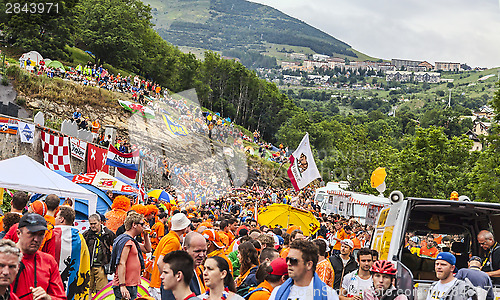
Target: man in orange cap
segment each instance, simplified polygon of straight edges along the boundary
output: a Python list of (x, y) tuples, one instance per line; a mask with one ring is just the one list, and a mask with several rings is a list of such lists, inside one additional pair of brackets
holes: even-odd
[(233, 267), (231, 262), (224, 252), (224, 246), (220, 239), (219, 235), (215, 230), (211, 229), (207, 229), (203, 232), (202, 236), (203, 235), (207, 241), (208, 245), (207, 252), (207, 258), (217, 256), (224, 258), (228, 263), (230, 268), (231, 273), (233, 273)]

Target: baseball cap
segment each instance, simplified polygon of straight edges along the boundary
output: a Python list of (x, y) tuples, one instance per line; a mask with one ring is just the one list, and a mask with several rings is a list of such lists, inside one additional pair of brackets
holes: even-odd
[(451, 264), (451, 265), (455, 265), (456, 263), (456, 257), (452, 254), (449, 252), (442, 252), (437, 255), (436, 260), (443, 260)]
[(21, 228), (26, 227), (30, 232), (34, 232), (43, 231), (47, 230), (47, 223), (43, 216), (40, 215), (36, 213), (28, 213), (24, 215), (23, 216), (19, 222), (18, 228)]
[(176, 213), (171, 219), (171, 230), (175, 231), (182, 230), (188, 227), (191, 223), (191, 222), (184, 213)]
[(280, 276), (288, 274), (288, 266), (285, 259), (283, 258), (277, 258), (270, 263), (270, 267), (272, 268), (271, 272), (268, 274), (272, 275), (276, 275)]
[(208, 229), (204, 230), (202, 235), (209, 241), (212, 241), (219, 249), (224, 248), (224, 246), (222, 242), (220, 241), (220, 237), (218, 233), (215, 230), (211, 229)]
[(482, 264), (482, 259), (478, 256), (472, 256), (469, 260), (469, 262), (476, 261), (477, 261)]
[(341, 243), (341, 244), (349, 246), (352, 249), (354, 246), (354, 244), (352, 240), (348, 239), (344, 239)]

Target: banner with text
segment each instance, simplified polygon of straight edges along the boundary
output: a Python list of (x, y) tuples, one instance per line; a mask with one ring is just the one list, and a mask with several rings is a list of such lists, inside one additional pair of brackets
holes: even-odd
[(71, 146), (71, 155), (82, 161), (85, 160), (86, 156), (87, 142), (78, 139), (73, 137), (70, 138)]

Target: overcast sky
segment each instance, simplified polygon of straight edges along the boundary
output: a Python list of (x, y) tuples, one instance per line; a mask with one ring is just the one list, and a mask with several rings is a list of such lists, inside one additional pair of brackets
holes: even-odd
[(419, 60), (426, 60), (433, 64), (437, 61), (448, 61), (466, 63), (471, 66), (493, 67), (500, 66), (500, 0), (351, 0), (250, 0), (271, 6), (291, 16), (299, 19), (347, 43), (357, 50), (371, 56), (387, 59), (396, 58)]

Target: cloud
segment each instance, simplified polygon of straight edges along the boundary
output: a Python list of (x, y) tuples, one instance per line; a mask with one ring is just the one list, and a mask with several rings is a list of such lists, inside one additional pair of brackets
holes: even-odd
[(500, 35), (497, 30), (500, 26), (500, 10), (499, 3), (493, 0), (439, 0), (435, 1), (399, 0), (381, 0), (377, 1), (363, 0), (311, 0), (306, 2), (302, 0), (253, 0), (253, 1), (271, 6), (326, 32), (368, 55), (385, 59), (400, 58), (419, 60), (426, 60), (432, 63), (436, 61), (449, 61), (467, 63), (472, 66), (484, 66), (489, 67), (500, 66), (500, 57), (497, 52), (500, 47)]

